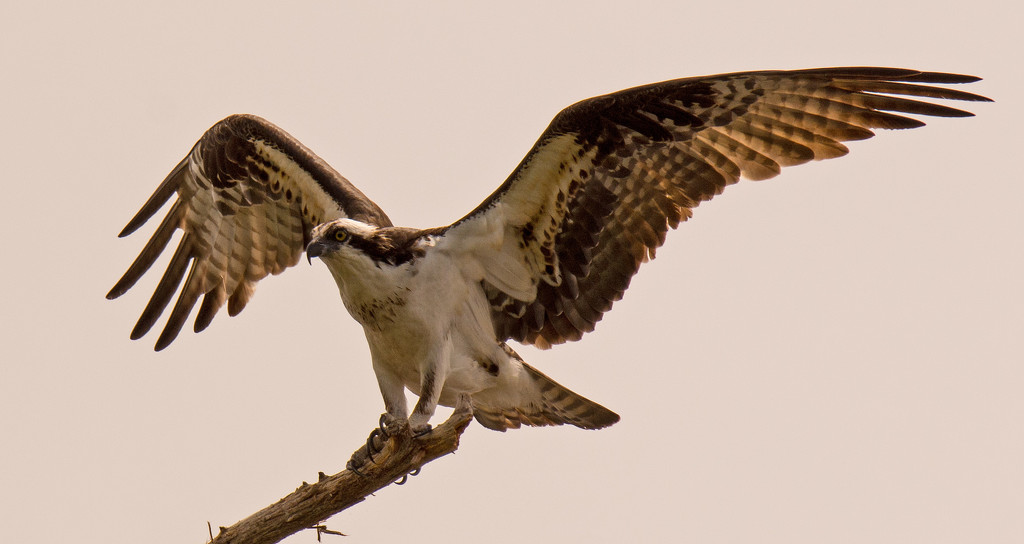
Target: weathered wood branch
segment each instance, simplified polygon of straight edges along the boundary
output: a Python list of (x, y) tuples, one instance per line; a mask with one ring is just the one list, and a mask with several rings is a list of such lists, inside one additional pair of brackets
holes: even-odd
[[(461, 403), (449, 419), (426, 435), (418, 438), (411, 436), (407, 422), (390, 431), (390, 435), (380, 452), (374, 455), (373, 460), (358, 467), (358, 472), (348, 469), (331, 476), (321, 475), (320, 481), (310, 485), (305, 482), (292, 493), (269, 506), (229, 527), (222, 527), (210, 544), (273, 544), (303, 529), (315, 528), (322, 521), (362, 501), (369, 495), (393, 483), (437, 458), (453, 452), (458, 448), (460, 436), (472, 419), (472, 411), (468, 404)], [(352, 456), (354, 460), (361, 457), (363, 447)]]

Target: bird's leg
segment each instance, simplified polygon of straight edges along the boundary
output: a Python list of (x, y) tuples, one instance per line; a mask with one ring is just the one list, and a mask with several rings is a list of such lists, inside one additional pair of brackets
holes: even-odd
[(367, 439), (365, 447), (354, 452), (346, 467), (358, 473), (358, 468), (368, 461), (372, 462), (374, 455), (382, 451), (388, 439), (398, 429), (402, 427), (402, 423), (406, 421), (408, 410), (405, 397), (404, 386), (399, 377), (384, 366), (375, 364), (374, 368), (385, 404), (386, 412), (380, 416), (377, 428), (373, 429)]
[(447, 365), (442, 364), (428, 369), (422, 373), (420, 392), (420, 397), (413, 410), (409, 420), (411, 431), (414, 437), (420, 437), (430, 432), (431, 428), (429, 420), (436, 410), (447, 374)]
[(409, 423), (413, 437), (420, 437), (430, 432), (431, 428), (429, 421), (436, 409), (449, 372), (453, 347), (450, 331), (446, 333), (435, 345), (437, 350), (429, 354), (421, 361), (419, 369), (420, 381), (419, 399), (409, 417)]
[(401, 378), (389, 369), (381, 365), (374, 364), (374, 369), (385, 405), (386, 411), (379, 419), (379, 429), (387, 435), (387, 427), (393, 427), (399, 422), (408, 419), (408, 410), (405, 393), (405, 388)]
[[(379, 452), (393, 431), (399, 428), (401, 423), (407, 420), (408, 411), (404, 386), (398, 377), (388, 374), (383, 376), (378, 372), (378, 381), (385, 404), (386, 412), (381, 415), (378, 421), (378, 428), (371, 432), (367, 442), (367, 452), (371, 461), (374, 454)], [(378, 438), (379, 446), (374, 443), (374, 438)]]

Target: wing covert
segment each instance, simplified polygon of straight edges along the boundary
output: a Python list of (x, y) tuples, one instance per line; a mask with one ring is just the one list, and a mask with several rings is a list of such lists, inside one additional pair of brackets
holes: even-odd
[(499, 340), (513, 339), (543, 348), (583, 337), (620, 298), (642, 263), (654, 257), (667, 232), (689, 218), (693, 208), (742, 178), (757, 180), (778, 176), (782, 167), (842, 156), (849, 151), (841, 142), (870, 138), (875, 128), (898, 129), (922, 126), (923, 122), (903, 114), (952, 117), (972, 116), (969, 112), (918, 99), (989, 101), (986, 97), (934, 85), (978, 81), (977, 77), (900, 69), (859, 67), (737, 73), (667, 81), (584, 100), (561, 111), (505, 183), (469, 215), (450, 226), (445, 236), (468, 239), (487, 231), (505, 241), (487, 246), (469, 245), (482, 268), (482, 282), (488, 295)]
[(172, 171), (118, 236), (128, 236), (155, 215), (176, 192), (177, 198), (137, 258), (107, 295), (108, 300), (126, 293), (151, 266), (168, 245), (175, 230), (184, 231), (165, 272), (130, 336), (137, 340), (150, 330), (181, 286), (181, 290), (155, 346), (159, 351), (175, 339), (196, 303), (202, 298), (193, 329), (203, 331), (226, 303), (230, 316), (239, 313), (248, 302), (258, 281), (271, 274), (278, 274), (298, 262), (314, 225), (345, 216), (378, 226), (392, 226), (386, 214), (349, 182), (297, 140), (264, 119), (249, 115), (232, 115), (211, 127)]

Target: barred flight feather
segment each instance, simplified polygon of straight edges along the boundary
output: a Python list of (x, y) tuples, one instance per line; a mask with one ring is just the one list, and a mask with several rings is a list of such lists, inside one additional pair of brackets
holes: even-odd
[(392, 225), (384, 212), (349, 182), (287, 133), (261, 118), (248, 115), (233, 115), (214, 125), (172, 171), (119, 235), (127, 236), (143, 225), (177, 192), (178, 198), (134, 263), (106, 296), (113, 299), (128, 291), (151, 266), (169, 242), (175, 229), (185, 231), (170, 263), (131, 334), (134, 340), (149, 331), (169, 304), (179, 285), (183, 285), (155, 347), (161, 350), (174, 340), (199, 298), (203, 298), (194, 326), (197, 332), (209, 326), (218, 311), (227, 303), (229, 315), (237, 315), (252, 297), (256, 283), (268, 275), (280, 273), (298, 262), (313, 227), (324, 221), (348, 216), (380, 227)]
[[(775, 177), (783, 167), (845, 155), (849, 150), (842, 142), (870, 138), (876, 128), (913, 128), (924, 124), (914, 116), (964, 117), (972, 113), (920, 99), (988, 101), (982, 96), (937, 85), (975, 82), (974, 76), (889, 68), (858, 67), (736, 73), (655, 83), (581, 101), (560, 112), (510, 177), (480, 206), (449, 227), (434, 230), (440, 237), (466, 238), (478, 218), (501, 223), (499, 258), (490, 242), (464, 247), (466, 254), (476, 253), (498, 340), (513, 339), (543, 347), (578, 339), (593, 328), (624, 292), (642, 263), (653, 258), (670, 229), (689, 219), (694, 208), (743, 178), (755, 180)], [(315, 225), (346, 216), (380, 228), (392, 226), (384, 212), (337, 172), (291, 136), (265, 120), (251, 115), (232, 115), (210, 128), (127, 224), (119, 236), (133, 234), (177, 193), (174, 203), (130, 267), (106, 296), (114, 299), (133, 287), (169, 244), (176, 229), (184, 231), (172, 258), (130, 336), (137, 339), (150, 330), (182, 286), (156, 347), (160, 350), (174, 340), (196, 303), (200, 304), (194, 325), (196, 332), (207, 328), (224, 305), (231, 316), (239, 313), (253, 296), (255, 284), (296, 264)]]
[[(904, 96), (986, 102), (987, 97), (928, 84), (972, 83), (976, 77), (888, 68), (834, 68), (797, 71), (750, 72), (661, 82), (588, 99), (566, 108), (556, 117), (521, 164), (496, 192), (475, 210), (449, 228), (449, 236), (457, 236), (462, 225), (490, 212), (498, 201), (513, 206), (530, 205), (521, 198), (509, 198), (526, 186), (567, 193), (570, 201), (561, 209), (519, 209), (521, 215), (551, 214), (559, 226), (553, 241), (554, 259), (548, 259), (571, 289), (564, 289), (557, 283), (537, 282), (537, 294), (525, 312), (509, 302), (510, 293), (491, 292), (493, 319), (499, 340), (513, 339), (543, 348), (583, 337), (622, 295), (642, 263), (654, 257), (669, 230), (690, 217), (692, 209), (742, 179), (760, 180), (775, 177), (783, 167), (845, 155), (849, 149), (841, 142), (871, 138), (874, 128), (897, 129), (920, 127), (924, 122), (904, 114), (961, 118), (972, 113)], [(564, 142), (564, 135), (572, 135), (575, 145), (551, 156), (551, 142)], [(547, 163), (537, 157), (567, 165), (559, 175), (539, 172)], [(522, 225), (510, 222), (507, 236), (517, 236)]]

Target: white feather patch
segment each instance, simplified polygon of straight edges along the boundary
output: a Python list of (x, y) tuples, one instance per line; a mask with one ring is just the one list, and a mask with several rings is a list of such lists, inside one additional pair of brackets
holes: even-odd
[(520, 171), (520, 175), (492, 205), (449, 230), (443, 237), (447, 242), (443, 244), (451, 253), (460, 255), (463, 262), (473, 262), (467, 269), (471, 279), (483, 280), (517, 300), (532, 301), (536, 296), (537, 285), (541, 280), (556, 286), (561, 281), (554, 242), (564, 216), (570, 184), (578, 176), (580, 148), (573, 134), (565, 134), (551, 139), (536, 151)]
[(502, 291), (520, 300), (532, 300), (536, 295), (536, 279), (533, 269), (524, 253), (516, 244), (514, 237), (509, 235), (505, 213), (508, 207), (499, 202), (487, 212), (467, 220), (438, 240), (437, 248), (453, 256), (460, 265), (462, 275), (470, 282), (486, 281)]

